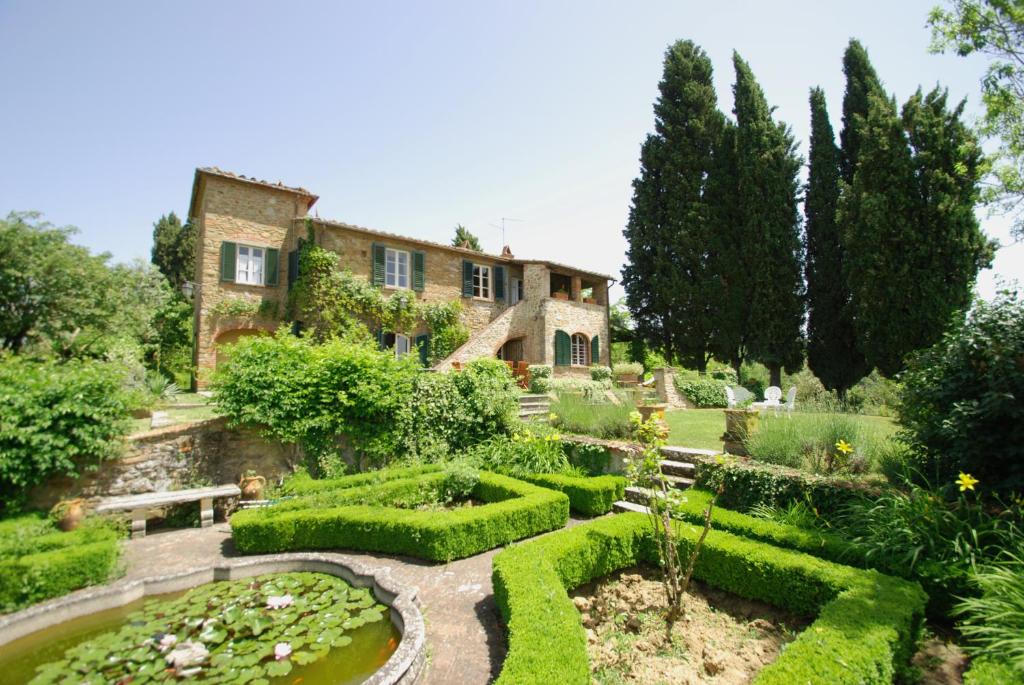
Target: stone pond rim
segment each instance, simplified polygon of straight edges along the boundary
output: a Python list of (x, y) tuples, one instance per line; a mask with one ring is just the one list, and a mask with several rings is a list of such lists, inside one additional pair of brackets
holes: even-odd
[(402, 636), (398, 646), (386, 663), (365, 681), (362, 685), (414, 685), (423, 673), (426, 660), (424, 621), (416, 600), (416, 588), (402, 586), (385, 570), (374, 570), (359, 562), (330, 553), (287, 553), (228, 560), (214, 565), (200, 566), (174, 574), (156, 576), (92, 587), (0, 617), (0, 646), (35, 632), (56, 626), (71, 619), (122, 606), (142, 597), (180, 591), (217, 581), (239, 579), (271, 573), (304, 572), (324, 573), (341, 578), (355, 586), (369, 588), (378, 601), (390, 607), (391, 620)]

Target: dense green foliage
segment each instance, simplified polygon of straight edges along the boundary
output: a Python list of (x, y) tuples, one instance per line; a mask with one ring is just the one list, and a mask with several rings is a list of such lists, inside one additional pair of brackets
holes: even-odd
[(674, 381), (677, 390), (689, 400), (696, 408), (721, 408), (727, 406), (726, 388), (728, 384), (724, 381), (707, 378), (695, 379), (685, 379), (676, 374)]
[(402, 554), (435, 561), (448, 561), (473, 555), (510, 542), (564, 526), (568, 518), (569, 500), (565, 494), (503, 476), (482, 471), (478, 485), (473, 488), (472, 497), (488, 504), (438, 512), (365, 505), (341, 505), (326, 509), (315, 508), (276, 512), (274, 507), (260, 510), (247, 510), (236, 513), (231, 520), (233, 538), (238, 549), (244, 553), (269, 553), (300, 549), (350, 549)]
[(1024, 8), (1017, 0), (950, 0), (948, 9), (934, 8), (928, 19), (933, 31), (933, 51), (950, 49), (962, 57), (978, 53), (988, 56), (990, 62), (981, 84), (985, 114), (981, 124), (981, 133), (998, 139), (999, 145), (992, 171), (995, 182), (984, 189), (983, 200), (1010, 214), (1014, 221), (1013, 231), (1018, 238), (1024, 237), (1024, 214), (1021, 210), (1024, 199)]
[(175, 291), (179, 291), (184, 283), (195, 279), (195, 258), (197, 231), (190, 222), (183, 224), (173, 211), (160, 217), (153, 225), (153, 244), (151, 250), (151, 261), (161, 272)]
[[(959, 629), (967, 640), (967, 651), (977, 658), (995, 654), (1013, 668), (1016, 679), (1024, 680), (1024, 558), (1007, 549), (996, 560), (983, 565), (973, 573), (970, 581), (979, 596), (962, 599), (956, 607), (954, 613), (960, 620)], [(1019, 540), (1015, 550), (1020, 553), (1022, 545)]]
[[(797, 413), (783, 416), (762, 415), (757, 430), (747, 437), (744, 444), (750, 456), (761, 462), (799, 468), (818, 474), (855, 474), (878, 470), (891, 444), (891, 437), (888, 431), (868, 424), (856, 417), (841, 413), (811, 414)], [(845, 453), (836, 447), (841, 440), (851, 446), (852, 451)]]
[(655, 130), (642, 145), (640, 176), (633, 182), (634, 194), (628, 223), (624, 233), (629, 244), (623, 282), (632, 319), (636, 322), (634, 334), (647, 344), (688, 365), (703, 370), (711, 354), (710, 344), (720, 303), (718, 250), (714, 248), (721, 234), (710, 222), (706, 192), (714, 145), (725, 118), (718, 110), (710, 60), (704, 51), (691, 41), (677, 41), (666, 50), (658, 100), (654, 104)]
[(51, 522), (37, 515), (27, 515), (0, 521), (0, 613), (13, 611), (44, 600), (63, 595), (85, 586), (105, 582), (116, 570), (120, 553), (119, 534), (114, 528), (99, 520), (88, 520), (77, 530), (67, 533), (60, 532)]
[(1016, 294), (1002, 293), (993, 303), (977, 302), (966, 322), (947, 333), (940, 342), (916, 356), (904, 378), (903, 401), (899, 411), (905, 437), (920, 457), (920, 469), (935, 482), (949, 482), (961, 471), (972, 473), (989, 491), (1018, 492), (1024, 485), (1024, 345), (1024, 305)]
[[(834, 683), (889, 683), (906, 671), (920, 625), (924, 597), (917, 585), (869, 571), (850, 568), (714, 530), (707, 537), (694, 576), (718, 588), (804, 614), (818, 613), (818, 617), (774, 662), (759, 673), (755, 683), (829, 682)], [(552, 682), (589, 683), (590, 677), (583, 626), (566, 590), (617, 570), (643, 563), (657, 563), (657, 552), (650, 535), (650, 522), (645, 515), (625, 514), (599, 520), (504, 550), (492, 562), (495, 597), (509, 632), (509, 651), (497, 682), (521, 685)], [(700, 533), (687, 523), (679, 523), (679, 535), (686, 555)]]
[(455, 225), (455, 232), (451, 244), (456, 247), (461, 247), (465, 246), (475, 251), (482, 252), (482, 248), (478, 237), (462, 224)]
[[(107, 682), (156, 683), (196, 679), (203, 682), (254, 682), (289, 675), (294, 668), (312, 664), (325, 657), (332, 648), (342, 648), (354, 640), (347, 633), (367, 624), (384, 620), (388, 608), (375, 600), (369, 588), (356, 588), (341, 578), (321, 573), (298, 572), (261, 575), (254, 578), (210, 583), (190, 590), (183, 597), (147, 603), (144, 608), (127, 616), (122, 627), (101, 633), (68, 649), (59, 659), (40, 666), (32, 685), (65, 683), (69, 673), (82, 674)], [(172, 656), (187, 644), (203, 646), (205, 656), (176, 663)], [(290, 648), (287, 655), (278, 657), (276, 648), (283, 644)]]
[(989, 655), (972, 659), (968, 669), (963, 675), (963, 685), (1012, 685), (1024, 683), (1024, 678), (1021, 673), (1008, 664), (1000, 660), (995, 656)]
[(342, 466), (338, 458), (346, 447), (354, 450), (359, 465), (381, 465), (397, 458), (418, 457), (433, 459), (470, 446), (489, 436), (508, 433), (515, 426), (517, 402), (514, 383), (505, 364), (488, 359), (471, 362), (462, 373), (423, 374), (412, 359), (397, 360), (390, 352), (377, 350), (371, 343), (350, 338), (329, 340), (321, 345), (281, 330), (274, 337), (254, 337), (238, 342), (230, 360), (217, 372), (215, 390), (219, 407), (233, 424), (251, 424), (275, 439), (302, 445), (311, 460), (310, 468), (316, 473), (332, 473)]
[(0, 497), (0, 511), (16, 509), (21, 504), (31, 488), (52, 476), (77, 476), (118, 453), (121, 445), (120, 438), (128, 429), (129, 398), (122, 388), (125, 372), (115, 364), (86, 360), (69, 360), (63, 363), (51, 360), (37, 360), (9, 353), (0, 355)]
[(481, 443), (466, 451), (463, 456), (469, 463), (480, 468), (518, 478), (535, 474), (568, 473), (572, 470), (559, 434), (549, 427), (540, 424), (535, 426), (524, 426), (509, 437), (497, 435)]
[(598, 516), (610, 512), (615, 501), (623, 499), (626, 479), (620, 476), (610, 475), (591, 477), (566, 474), (537, 474), (521, 478), (530, 483), (562, 492), (569, 498), (570, 508), (575, 513), (586, 516)]
[(791, 131), (786, 124), (774, 121), (771, 108), (749, 65), (735, 52), (733, 58), (736, 76), (734, 87), (738, 197), (734, 197), (740, 222), (739, 243), (733, 248), (743, 252), (740, 263), (751, 271), (752, 284), (747, 293), (750, 316), (746, 328), (746, 346), (749, 356), (770, 368), (772, 384), (779, 386), (781, 369), (796, 370), (802, 365), (803, 347), (802, 327), (804, 312), (803, 260), (798, 209), (798, 175), (802, 165)]
[(564, 392), (559, 394), (556, 401), (551, 403), (552, 425), (565, 432), (589, 435), (604, 439), (626, 439), (631, 436), (630, 415), (635, 410), (631, 403), (622, 400), (618, 404), (605, 400), (589, 400), (583, 396)]
[(858, 349), (849, 306), (849, 294), (843, 277), (843, 247), (836, 219), (840, 188), (840, 152), (835, 143), (833, 130), (829, 121), (824, 92), (819, 88), (813, 88), (810, 95), (811, 129), (808, 181), (804, 206), (806, 241), (805, 277), (807, 284), (807, 364), (826, 389), (837, 391), (840, 397), (870, 370)]

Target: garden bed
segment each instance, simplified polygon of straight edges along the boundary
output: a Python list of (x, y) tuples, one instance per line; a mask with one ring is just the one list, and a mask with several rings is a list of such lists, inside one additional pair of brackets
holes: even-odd
[(737, 685), (748, 682), (766, 665), (774, 661), (783, 647), (792, 641), (809, 620), (763, 603), (729, 594), (699, 583), (692, 584), (685, 603), (686, 617), (674, 625), (671, 643), (666, 639), (663, 613), (667, 607), (664, 589), (654, 569), (644, 567), (615, 573), (576, 589), (571, 594), (586, 631), (588, 655), (593, 678), (598, 683), (627, 682), (648, 685), (670, 682), (697, 682), (707, 679), (721, 685)]

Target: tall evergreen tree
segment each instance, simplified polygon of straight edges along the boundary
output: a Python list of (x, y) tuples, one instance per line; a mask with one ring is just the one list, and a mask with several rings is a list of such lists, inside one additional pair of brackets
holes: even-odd
[(455, 226), (455, 233), (451, 242), (452, 245), (458, 247), (464, 246), (476, 251), (482, 251), (481, 245), (477, 236), (469, 231), (470, 230), (460, 223)]
[[(665, 354), (703, 373), (711, 356), (711, 342), (715, 325), (717, 289), (712, 287), (709, 214), (705, 195), (712, 158), (712, 149), (725, 119), (718, 110), (712, 78), (712, 64), (703, 50), (690, 41), (678, 41), (666, 50), (659, 96), (654, 106), (659, 169), (658, 176), (661, 190), (646, 209), (636, 196), (647, 191), (635, 185), (634, 205), (626, 235), (632, 249), (636, 237), (646, 233), (645, 239), (652, 239), (662, 244), (651, 267), (629, 268), (624, 282), (630, 302), (643, 300), (648, 290), (657, 290), (660, 309), (656, 318), (661, 328), (646, 339)], [(646, 283), (642, 282), (645, 269), (651, 275)], [(638, 183), (647, 183), (643, 169)], [(639, 310), (633, 310), (634, 318), (639, 319)]]
[(844, 270), (851, 292), (854, 323), (867, 362), (888, 376), (901, 371), (907, 353), (938, 341), (954, 313), (968, 307), (977, 272), (990, 263), (994, 248), (981, 231), (975, 213), (982, 155), (975, 138), (961, 120), (964, 102), (949, 110), (946, 92), (936, 89), (925, 96), (918, 92), (906, 103), (900, 118), (893, 100), (877, 94), (870, 94), (868, 114), (864, 120), (858, 163), (852, 184), (840, 203), (840, 222), (849, 233), (844, 235), (845, 255)]
[(173, 211), (162, 217), (154, 224), (151, 260), (170, 282), (175, 291), (179, 291), (183, 283), (194, 279), (195, 249), (196, 239), (194, 227), (189, 223), (183, 224)]
[(782, 367), (795, 372), (803, 363), (802, 325), (804, 313), (803, 259), (798, 208), (798, 176), (802, 163), (789, 128), (783, 122), (775, 123), (763, 92), (748, 65), (738, 54), (734, 53), (735, 78), (734, 97), (737, 126), (736, 144), (738, 193), (737, 200), (741, 217), (742, 243), (736, 248), (747, 252), (746, 263), (753, 263), (752, 286), (748, 293), (751, 305), (747, 341), (750, 356), (768, 366), (772, 385), (780, 385)]
[(852, 183), (863, 135), (861, 129), (868, 113), (869, 99), (872, 94), (881, 95), (883, 92), (881, 83), (863, 45), (855, 39), (851, 39), (843, 55), (843, 69), (846, 79), (846, 85), (842, 108), (843, 112), (842, 117), (840, 168), (841, 178), (847, 185)]
[(808, 181), (804, 206), (805, 217), (806, 253), (805, 275), (808, 301), (807, 346), (808, 366), (826, 388), (837, 391), (841, 397), (870, 370), (856, 344), (856, 337), (849, 305), (849, 293), (842, 276), (843, 250), (836, 218), (840, 190), (839, 179), (840, 157), (828, 115), (824, 91), (815, 87), (810, 94), (811, 126)]

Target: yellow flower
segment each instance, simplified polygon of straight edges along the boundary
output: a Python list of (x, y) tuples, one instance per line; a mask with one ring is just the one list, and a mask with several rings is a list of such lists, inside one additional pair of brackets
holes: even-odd
[(971, 476), (972, 475), (960, 471), (958, 479), (955, 481), (959, 486), (960, 493), (966, 490), (974, 490), (974, 487), (979, 481)]
[(558, 416), (557, 414), (553, 412), (549, 414), (549, 421), (553, 422), (558, 420)]
[(840, 439), (835, 445), (837, 450), (845, 455), (853, 452), (854, 450), (853, 446), (844, 440)]

